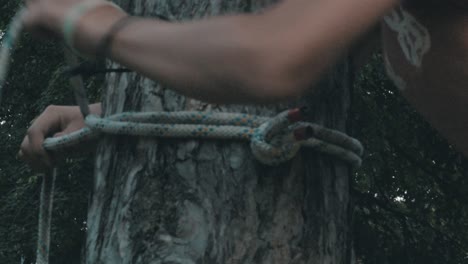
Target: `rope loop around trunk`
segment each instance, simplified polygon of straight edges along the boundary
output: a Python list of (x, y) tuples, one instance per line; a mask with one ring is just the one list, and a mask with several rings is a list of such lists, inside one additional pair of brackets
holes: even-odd
[[(275, 117), (266, 117), (235, 113), (193, 112), (157, 112), (135, 113), (122, 113), (104, 118), (89, 115), (88, 102), (85, 91), (82, 78), (76, 75), (70, 77), (70, 82), (75, 94), (76, 100), (85, 121), (86, 127), (80, 130), (61, 137), (45, 139), (43, 147), (51, 152), (82, 144), (105, 134), (171, 138), (188, 138), (230, 140), (249, 140), (253, 155), (261, 162), (268, 165), (276, 165), (293, 158), (302, 147), (310, 148), (320, 152), (334, 156), (347, 162), (354, 167), (360, 167), (363, 148), (359, 141), (341, 132), (308, 122), (304, 122), (305, 116), (304, 109), (293, 109), (282, 112)], [(54, 169), (49, 173), (44, 175), (41, 190), (36, 260), (38, 264), (49, 264), (50, 238), (50, 232), (55, 181), (58, 170)], [(22, 8), (14, 17), (3, 39), (0, 49), (0, 105), (10, 63), (10, 58), (18, 37), (22, 29), (22, 19), (26, 10)], [(70, 51), (66, 49), (65, 58), (71, 69), (76, 69), (79, 65), (77, 60)]]

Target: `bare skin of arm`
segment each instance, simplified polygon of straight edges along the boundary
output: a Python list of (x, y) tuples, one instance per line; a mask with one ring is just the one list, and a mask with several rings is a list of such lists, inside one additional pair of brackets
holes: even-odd
[[(377, 21), (396, 1), (392, 0), (363, 0), (359, 1), (337, 0), (318, 1), (302, 0), (290, 0), (279, 4), (260, 15), (242, 15), (207, 19), (186, 23), (164, 23), (146, 19), (142, 19), (128, 26), (118, 34), (112, 47), (111, 58), (134, 69), (150, 78), (165, 82), (184, 95), (215, 103), (272, 102), (287, 99), (301, 95), (341, 54), (358, 37)], [(78, 32), (79, 37), (77, 44), (84, 51), (92, 52), (105, 29), (95, 27), (95, 22), (101, 14), (94, 13), (84, 19)]]
[[(317, 80), (359, 36), (371, 27), (391, 8), (400, 0), (361, 0), (357, 1), (341, 0), (289, 0), (282, 2), (260, 14), (225, 16), (184, 23), (167, 23), (152, 19), (139, 19), (126, 27), (116, 35), (111, 51), (112, 59), (149, 77), (166, 83), (182, 94), (210, 102), (223, 103), (259, 103), (279, 101), (299, 96)], [(110, 7), (100, 7), (87, 13), (78, 23), (75, 38), (75, 46), (84, 54), (94, 54), (98, 43), (113, 24), (127, 14)], [(44, 32), (58, 36), (66, 14), (78, 0), (37, 0), (28, 2), (29, 12), (25, 20), (26, 27), (31, 31), (39, 34)], [(61, 113), (53, 114), (46, 112), (29, 130), (21, 148), (26, 160), (36, 168), (51, 166), (50, 158), (42, 148), (45, 132), (52, 133), (60, 132), (64, 129), (63, 125), (58, 125)]]
[[(207, 101), (219, 103), (268, 102), (282, 100), (299, 95), (319, 78), (320, 74), (332, 64), (353, 41), (378, 21), (381, 16), (399, 1), (395, 0), (361, 0), (357, 1), (341, 0), (290, 0), (282, 2), (258, 15), (239, 15), (218, 17), (183, 23), (166, 23), (151, 19), (139, 19), (126, 27), (118, 33), (112, 46), (111, 59), (129, 67), (151, 78), (168, 84), (182, 94)], [(88, 13), (79, 22), (75, 38), (78, 49), (84, 53), (93, 54), (97, 45), (109, 28), (125, 14), (110, 7), (101, 7)], [(63, 22), (67, 9), (60, 6), (51, 11), (50, 20), (46, 25), (54, 32), (58, 32)]]
[(404, 5), (404, 9), (426, 28), (431, 42), (430, 48), (424, 56), (420, 66), (412, 65), (405, 57), (397, 40), (396, 32), (392, 30), (387, 26), (384, 27), (383, 42), (386, 55), (395, 72), (404, 82), (406, 87), (401, 91), (405, 98), (443, 135), (459, 150), (468, 158), (468, 98), (468, 7), (465, 0), (449, 0), (464, 6), (452, 5), (442, 0), (438, 1), (433, 0), (430, 5), (421, 0), (422, 4)]

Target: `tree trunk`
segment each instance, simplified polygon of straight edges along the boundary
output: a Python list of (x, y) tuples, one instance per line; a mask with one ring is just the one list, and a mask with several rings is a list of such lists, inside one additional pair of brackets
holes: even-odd
[[(295, 159), (280, 166), (272, 167), (262, 165), (255, 161), (247, 143), (237, 142), (190, 140), (160, 140), (149, 138), (113, 137), (108, 136), (100, 143), (96, 159), (95, 178), (88, 215), (88, 229), (85, 255), (83, 261), (87, 263), (214, 263), (257, 263), (261, 264), (284, 263), (351, 263), (350, 208), (349, 188), (350, 170), (346, 164), (328, 156), (304, 150)], [(346, 127), (351, 73), (347, 63), (342, 63), (329, 73), (318, 86), (314, 95), (286, 105), (256, 106), (225, 106), (207, 104), (181, 96), (169, 89), (136, 74), (113, 74), (108, 76), (106, 93), (104, 101), (105, 115), (126, 111), (162, 111), (199, 110), (248, 113), (272, 116), (288, 107), (307, 105), (312, 109), (314, 122), (344, 131)], [(254, 12), (271, 4), (271, 0), (158, 0), (140, 1), (122, 0), (119, 4), (134, 14), (150, 16), (158, 13), (180, 21), (227, 13)]]

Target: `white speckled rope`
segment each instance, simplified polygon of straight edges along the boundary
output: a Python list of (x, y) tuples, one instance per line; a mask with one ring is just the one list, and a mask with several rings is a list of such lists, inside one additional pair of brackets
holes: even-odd
[(2, 98), (3, 90), (8, 72), (10, 63), (10, 57), (15, 46), (15, 44), (22, 29), (22, 18), (25, 14), (25, 10), (21, 9), (13, 18), (11, 23), (3, 36), (1, 40), (2, 42), (2, 46), (0, 50), (0, 104)]
[[(270, 165), (275, 165), (293, 158), (301, 147), (308, 147), (344, 160), (354, 167), (360, 167), (363, 148), (359, 141), (341, 132), (325, 128), (313, 123), (303, 122), (304, 114), (301, 109), (287, 110), (272, 118), (245, 114), (229, 113), (198, 112), (194, 111), (186, 112), (170, 112), (122, 113), (103, 118), (90, 115), (82, 80), (80, 76), (75, 76), (70, 79), (77, 102), (85, 119), (86, 127), (78, 131), (62, 137), (46, 139), (44, 143), (44, 148), (50, 151), (58, 150), (96, 138), (103, 134), (164, 137), (169, 138), (202, 138), (230, 140), (250, 140), (253, 154), (260, 162)], [(45, 175), (42, 184), (40, 204), (38, 240), (36, 263), (41, 264), (47, 264), (49, 256), (51, 213), (56, 169), (52, 173)], [(4, 38), (2, 47), (0, 51), (0, 98), (3, 91), (11, 54), (15, 42), (21, 30), (21, 22), (24, 12), (23, 8), (14, 18)], [(66, 61), (71, 66), (76, 66), (77, 60), (70, 51), (66, 52)]]
[(101, 134), (144, 136), (150, 136), (168, 138), (200, 138), (242, 140), (250, 140), (253, 154), (260, 162), (270, 165), (275, 165), (286, 161), (295, 156), (298, 150), (302, 147), (312, 148), (318, 151), (329, 154), (348, 162), (354, 167), (360, 167), (363, 149), (359, 141), (341, 132), (325, 128), (314, 123), (301, 122), (303, 115), (300, 109), (291, 109), (283, 112), (272, 118), (244, 114), (184, 111), (180, 112), (121, 113), (105, 118), (101, 118), (91, 115), (87, 116), (85, 122), (87, 127), (78, 131), (62, 137), (47, 139), (44, 144), (45, 148), (52, 151), (78, 144), (86, 140), (97, 137)]
[[(49, 264), (50, 240), (50, 231), (52, 215), (54, 190), (55, 182), (57, 172), (54, 168), (51, 172), (45, 174), (42, 180), (41, 188), (39, 213), (38, 220), (38, 227), (36, 253), (36, 264)], [(19, 35), (22, 29), (22, 20), (26, 11), (23, 7), (14, 17), (5, 34), (2, 39), (2, 45), (0, 51), (0, 105), (1, 101), (10, 63), (10, 58)]]
[(40, 199), (40, 204), (38, 220), (38, 237), (36, 251), (36, 264), (45, 264), (49, 263), (50, 241), (50, 232), (53, 206), (53, 202), (55, 183), (57, 173), (57, 169), (55, 168), (44, 176), (41, 188)]

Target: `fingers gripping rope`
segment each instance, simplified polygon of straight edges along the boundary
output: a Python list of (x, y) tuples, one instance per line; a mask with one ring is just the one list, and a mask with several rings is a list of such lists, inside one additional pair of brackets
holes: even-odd
[[(313, 123), (303, 122), (305, 114), (303, 109), (294, 109), (285, 111), (272, 118), (245, 114), (200, 112), (190, 111), (168, 112), (122, 113), (103, 118), (88, 115), (89, 111), (86, 96), (81, 77), (75, 75), (71, 80), (77, 102), (85, 119), (86, 127), (80, 130), (61, 137), (46, 139), (43, 145), (46, 150), (56, 151), (98, 138), (103, 134), (145, 136), (172, 138), (187, 138), (237, 140), (251, 140), (250, 146), (255, 157), (261, 162), (268, 165), (276, 165), (291, 159), (295, 156), (301, 147), (307, 147), (339, 158), (347, 162), (354, 167), (360, 166), (363, 147), (359, 141), (341, 132), (325, 128)], [(49, 256), (51, 219), (56, 169), (51, 174), (44, 175), (41, 192), (36, 263), (41, 264), (47, 264)], [(21, 21), (25, 12), (22, 8), (15, 16), (4, 38), (0, 53), (0, 100), (2, 94), (9, 65), (11, 52), (22, 27)], [(77, 60), (66, 51), (66, 60), (70, 67), (77, 66)]]

